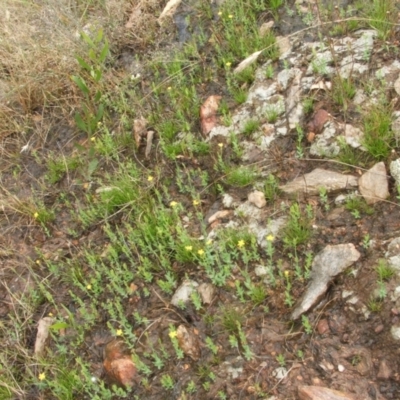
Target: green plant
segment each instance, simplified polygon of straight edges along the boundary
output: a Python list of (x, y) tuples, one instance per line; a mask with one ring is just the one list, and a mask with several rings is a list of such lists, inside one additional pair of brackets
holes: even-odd
[(356, 93), (356, 88), (351, 78), (341, 78), (338, 73), (338, 77), (333, 80), (332, 85), (332, 97), (334, 102), (338, 105), (342, 107), (345, 111), (347, 110), (349, 101), (353, 99)]
[(386, 159), (394, 146), (394, 134), (391, 128), (392, 118), (392, 108), (386, 101), (386, 100), (372, 106), (363, 116), (364, 134), (364, 139), (362, 144), (373, 157), (378, 160)]
[(255, 169), (251, 167), (245, 166), (241, 166), (237, 167), (231, 167), (226, 171), (226, 175), (225, 182), (229, 185), (236, 187), (243, 187), (248, 186), (254, 183), (257, 177)]
[(307, 334), (311, 334), (313, 331), (312, 325), (311, 324), (307, 316), (303, 314), (301, 318), (302, 320), (302, 324), (304, 329)]
[(289, 217), (286, 225), (283, 230), (283, 234), (282, 239), (286, 247), (294, 248), (298, 246), (307, 242), (311, 235), (310, 217), (303, 214), (298, 203), (291, 204), (289, 211)]
[(376, 299), (372, 297), (368, 300), (367, 306), (371, 312), (380, 312), (383, 306), (382, 299)]
[(360, 212), (365, 213), (369, 215), (373, 214), (374, 210), (373, 208), (368, 205), (367, 204), (361, 197), (354, 195), (353, 195), (346, 197), (345, 208), (350, 211), (355, 218), (360, 218)]
[(243, 130), (243, 134), (246, 136), (250, 136), (259, 128), (260, 124), (260, 122), (256, 120), (250, 120), (246, 122), (244, 127)]
[(170, 375), (166, 374), (161, 376), (161, 384), (164, 389), (169, 390), (173, 390), (175, 385), (173, 378)]
[(379, 37), (380, 39), (385, 40), (388, 38), (393, 30), (396, 23), (396, 0), (372, 0), (367, 6), (364, 11), (371, 27), (372, 27), (378, 31)]
[(313, 97), (308, 97), (304, 99), (302, 103), (305, 114), (310, 114), (313, 112), (314, 108), (314, 101), (315, 101)]
[(222, 311), (221, 321), (223, 326), (228, 332), (232, 333), (236, 333), (238, 325), (242, 325), (244, 318), (241, 312), (235, 308), (226, 306)]
[(379, 281), (385, 281), (389, 280), (394, 276), (395, 272), (395, 271), (392, 267), (388, 265), (387, 261), (385, 259), (381, 259), (378, 261), (378, 265), (375, 269), (376, 273), (377, 271)]
[(319, 191), (319, 196), (321, 204), (324, 206), (325, 211), (329, 211), (329, 206), (327, 193), (327, 189), (325, 187), (321, 187), (317, 190)]
[(276, 357), (276, 359), (281, 367), (285, 367), (286, 366), (286, 362), (285, 357), (283, 354), (278, 354)]

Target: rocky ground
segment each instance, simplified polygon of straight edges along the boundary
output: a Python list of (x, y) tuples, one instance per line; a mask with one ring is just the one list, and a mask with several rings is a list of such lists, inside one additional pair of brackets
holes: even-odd
[[(360, 399), (399, 399), (400, 287), (400, 163), (398, 142), (400, 137), (400, 72), (398, 26), (394, 22), (385, 33), (371, 23), (350, 26), (350, 22), (362, 19), (354, 2), (340, 3), (333, 10), (323, 3), (295, 1), (257, 13), (258, 32), (276, 35), (275, 56), (267, 57), (252, 51), (245, 59), (223, 59), (211, 80), (197, 83), (198, 100), (190, 129), (182, 128), (166, 146), (167, 121), (189, 89), (179, 79), (181, 68), (159, 79), (160, 85), (151, 85), (157, 74), (144, 63), (161, 57), (165, 66), (170, 64), (171, 43), (160, 42), (157, 50), (142, 37), (141, 50), (124, 47), (110, 70), (119, 80), (114, 91), (142, 89), (140, 101), (129, 98), (135, 108), (128, 139), (119, 139), (121, 103), (113, 108), (105, 95), (109, 116), (95, 121), (95, 129), (83, 135), (80, 121), (70, 117), (44, 131), (40, 129), (45, 113), (31, 111), (37, 122), (25, 132), (4, 131), (1, 163), (1, 332), (0, 385), (2, 398), (51, 399), (121, 398), (160, 399)], [(231, 15), (221, 2), (213, 3), (206, 20), (198, 3), (178, 4), (178, 9), (158, 9), (159, 25), (164, 11), (168, 20), (162, 38), (172, 40), (175, 48), (201, 36), (199, 20), (209, 28)], [(138, 5), (123, 20), (127, 28), (155, 22)], [(223, 37), (214, 31), (203, 44), (197, 62), (210, 63), (211, 49)], [(251, 68), (251, 79), (242, 79), (234, 94), (245, 93), (243, 101), (233, 101), (229, 81)], [(55, 151), (63, 167), (55, 179)], [(84, 160), (76, 170), (71, 160)], [(10, 118), (21, 118), (15, 110)]]

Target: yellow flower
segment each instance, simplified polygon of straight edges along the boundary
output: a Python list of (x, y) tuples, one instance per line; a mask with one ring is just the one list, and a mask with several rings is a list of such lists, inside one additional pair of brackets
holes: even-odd
[(49, 317), (53, 317), (53, 313), (51, 312), (49, 312), (48, 315)]
[(169, 333), (169, 337), (172, 339), (176, 337), (177, 337), (177, 331), (170, 331)]
[(239, 240), (237, 244), (238, 248), (240, 248), (244, 247), (245, 243), (245, 241), (243, 240)]
[(172, 90), (172, 87), (170, 86), (168, 87), (167, 88), (168, 91)]
[(46, 376), (45, 373), (40, 373), (38, 377), (39, 380), (41, 381), (45, 380)]
[(289, 276), (289, 271), (287, 270), (284, 271), (284, 275), (287, 279)]
[(37, 266), (38, 264), (39, 266), (41, 262), (38, 258), (36, 261)]
[(196, 206), (200, 204), (200, 201), (195, 199), (194, 201), (193, 199), (193, 205)]
[(116, 332), (116, 336), (122, 336), (123, 334), (123, 333), (122, 329), (118, 329)]
[(192, 246), (185, 246), (185, 250), (190, 251), (192, 250)]
[(153, 181), (154, 177), (153, 179), (153, 176), (148, 176), (147, 180), (150, 182)]
[(266, 239), (268, 241), (273, 241), (274, 240), (274, 236), (271, 234), (267, 236)]
[(228, 14), (228, 18), (232, 19), (233, 17), (233, 15), (231, 13), (229, 16)]
[(97, 139), (93, 136), (93, 138), (92, 136), (90, 140), (93, 142)]
[(199, 249), (197, 252), (200, 256), (204, 255), (204, 250), (203, 249)]
[(225, 65), (228, 67), (232, 66), (231, 65), (231, 62), (227, 62)]
[(222, 15), (222, 11), (219, 11), (218, 14), (220, 17)]
[(222, 143), (218, 143), (218, 146), (221, 148), (223, 148), (224, 144)]
[(89, 284), (85, 287), (89, 290), (93, 289), (92, 288), (92, 286), (93, 285)]
[(98, 127), (101, 127), (102, 126), (102, 122), (100, 120), (97, 124)]
[(208, 241), (207, 239), (206, 245), (210, 245), (212, 242), (212, 241), (210, 238)]
[(35, 212), (33, 216), (36, 220), (39, 216), (39, 213), (37, 212)]
[(175, 207), (179, 204), (175, 201), (171, 201), (170, 203), (170, 207), (174, 208)]

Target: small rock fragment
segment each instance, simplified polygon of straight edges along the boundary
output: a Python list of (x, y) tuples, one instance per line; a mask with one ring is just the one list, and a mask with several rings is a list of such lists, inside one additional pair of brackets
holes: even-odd
[(278, 36), (276, 38), (276, 42), (278, 46), (280, 53), (280, 57), (281, 59), (285, 58), (287, 54), (291, 51), (291, 46), (290, 41), (288, 37)]
[(284, 367), (278, 367), (272, 372), (272, 376), (276, 378), (278, 380), (284, 379), (288, 374), (288, 370)]
[(390, 163), (390, 170), (391, 176), (395, 179), (396, 183), (397, 187), (398, 186), (400, 185), (400, 159), (396, 159)]
[(331, 119), (331, 115), (325, 110), (323, 109), (319, 109), (313, 116), (312, 120), (308, 123), (307, 128), (309, 132), (313, 132), (316, 134), (321, 133), (325, 124), (325, 123)]
[(322, 387), (318, 386), (299, 386), (298, 389), (299, 400), (357, 400), (355, 396), (343, 392)]
[(201, 283), (197, 290), (201, 297), (204, 304), (211, 304), (215, 292), (215, 288), (212, 284), (208, 283)]
[(222, 97), (217, 95), (213, 95), (208, 97), (201, 107), (200, 112), (201, 128), (203, 136), (206, 136), (217, 124), (218, 119), (217, 117), (217, 113), (219, 102)]
[(195, 361), (200, 358), (200, 346), (198, 337), (194, 333), (193, 329), (188, 329), (183, 325), (179, 325), (177, 332), (177, 337), (180, 347), (186, 355), (190, 357)]
[(330, 330), (328, 322), (326, 319), (322, 319), (318, 322), (317, 326), (317, 330), (320, 335), (322, 335), (329, 332)]
[(392, 326), (390, 331), (392, 336), (394, 340), (399, 341), (400, 339), (400, 326)]
[(254, 191), (248, 195), (248, 201), (256, 206), (256, 207), (261, 208), (265, 207), (266, 203), (266, 201), (264, 193), (259, 191)]
[(373, 166), (370, 170), (363, 174), (359, 180), (359, 189), (366, 202), (369, 204), (373, 204), (380, 201), (385, 199), (389, 196), (388, 181), (385, 165), (382, 161)]
[(357, 186), (358, 179), (354, 176), (341, 174), (337, 172), (317, 168), (314, 171), (299, 177), (283, 186), (280, 187), (281, 190), (288, 194), (300, 192), (311, 194), (318, 194), (321, 187), (325, 188), (329, 192)]
[(185, 280), (181, 285), (176, 291), (173, 296), (171, 300), (171, 304), (177, 307), (178, 307), (189, 302), (191, 294), (195, 291), (198, 286), (199, 286), (197, 282), (190, 280)]
[(381, 360), (379, 367), (379, 372), (378, 370), (377, 378), (385, 380), (389, 379), (392, 373), (392, 372), (388, 365), (386, 360)]
[(211, 224), (216, 221), (220, 219), (226, 218), (228, 216), (233, 212), (229, 210), (220, 210), (222, 211), (218, 211), (208, 218), (208, 224)]
[(110, 381), (120, 386), (128, 387), (133, 385), (137, 370), (130, 355), (126, 354), (123, 343), (118, 340), (113, 340), (107, 344), (104, 350), (104, 360), (103, 364), (105, 372)]
[(270, 31), (274, 25), (274, 21), (272, 19), (271, 21), (263, 23), (260, 27), (259, 29), (259, 33), (260, 37), (262, 37), (266, 36), (269, 31), (270, 33)]
[(336, 276), (359, 259), (360, 254), (356, 249), (354, 245), (350, 243), (351, 244), (327, 245), (314, 259), (312, 265), (311, 280), (309, 285), (292, 314), (292, 319), (296, 319), (318, 302), (320, 298), (324, 295), (331, 279)]

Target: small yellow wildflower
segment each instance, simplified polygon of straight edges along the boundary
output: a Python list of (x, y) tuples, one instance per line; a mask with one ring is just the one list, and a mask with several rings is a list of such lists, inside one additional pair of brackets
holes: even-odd
[(243, 240), (239, 240), (237, 244), (238, 248), (240, 248), (244, 247), (245, 243), (245, 241)]
[(221, 16), (222, 15), (222, 11), (219, 11), (218, 14), (218, 16)]
[(175, 201), (171, 201), (170, 203), (170, 207), (174, 208), (175, 207), (179, 204)]
[(208, 245), (212, 244), (212, 240), (210, 239), (206, 241), (206, 245)]
[(53, 317), (53, 313), (51, 312), (49, 312), (48, 315), (49, 317)]
[(37, 212), (35, 212), (33, 216), (36, 220), (39, 216), (39, 213)]
[(170, 331), (169, 333), (169, 337), (172, 339), (177, 337), (177, 331)]
[(185, 250), (190, 251), (192, 250), (192, 246), (185, 246)]
[(231, 13), (229, 16), (228, 14), (228, 18), (232, 19), (233, 17), (233, 15)]
[(204, 255), (204, 250), (203, 249), (199, 249), (197, 252), (200, 256)]
[(172, 89), (172, 87), (170, 86), (166, 88), (168, 89), (166, 90), (171, 91)]
[(266, 239), (268, 241), (273, 241), (274, 240), (274, 236), (271, 234), (267, 236)]
[(153, 176), (148, 176), (147, 180), (150, 182), (154, 180)]
[(284, 275), (287, 279), (289, 276), (289, 271), (287, 270), (284, 271)]
[(232, 66), (231, 65), (231, 62), (226, 62), (225, 66), (226, 65), (228, 67)]
[(101, 127), (102, 126), (102, 122), (100, 120), (97, 124), (98, 127)]
[(193, 199), (193, 205), (196, 206), (200, 204), (200, 201), (195, 199), (194, 201)]
[(97, 139), (93, 136), (93, 138), (92, 136), (90, 140), (93, 142)]
[(36, 261), (37, 266), (38, 264), (39, 266), (41, 262), (38, 258)]
[(122, 329), (117, 329), (116, 332), (116, 336), (122, 336), (123, 334), (123, 333)]
[(218, 143), (218, 146), (221, 148), (223, 148), (224, 144), (222, 143)]
[(92, 288), (92, 286), (93, 285), (89, 284), (85, 287), (89, 290), (93, 289)]
[(40, 373), (38, 377), (39, 380), (41, 381), (45, 380), (46, 376), (45, 373)]

